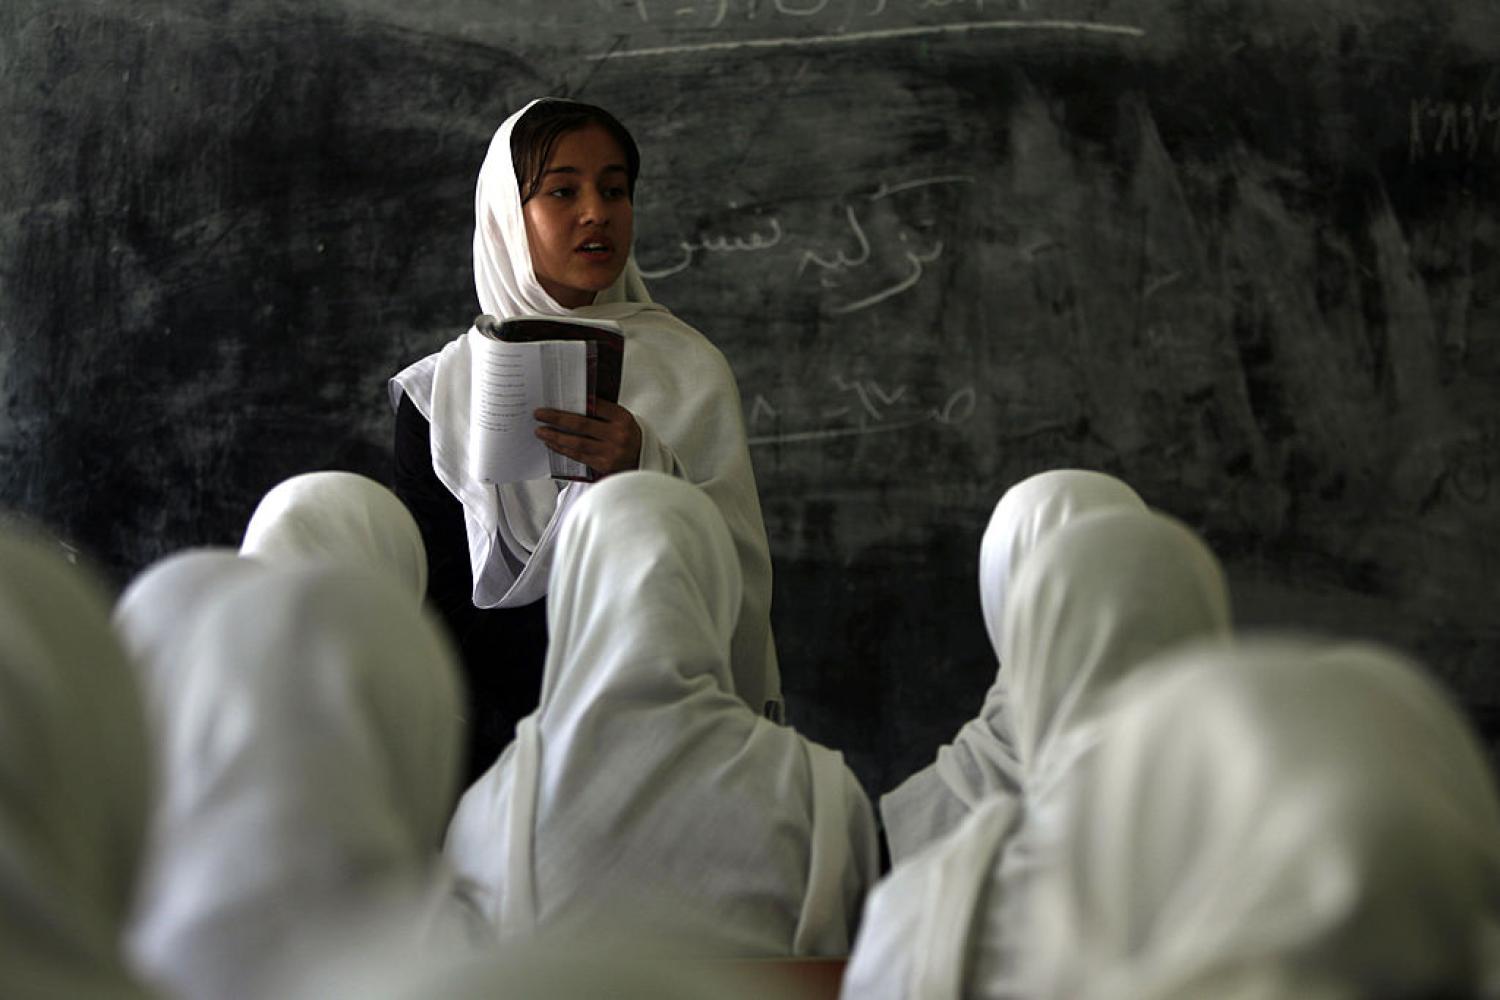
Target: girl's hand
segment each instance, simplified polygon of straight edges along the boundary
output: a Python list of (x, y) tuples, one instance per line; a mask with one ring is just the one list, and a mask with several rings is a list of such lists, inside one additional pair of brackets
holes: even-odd
[(616, 472), (632, 470), (639, 467), (642, 438), (639, 426), (629, 410), (600, 398), (596, 403), (596, 416), (587, 416), (549, 408), (540, 408), (534, 411), (535, 418), (544, 425), (534, 432), (551, 450), (583, 463), (603, 477)]

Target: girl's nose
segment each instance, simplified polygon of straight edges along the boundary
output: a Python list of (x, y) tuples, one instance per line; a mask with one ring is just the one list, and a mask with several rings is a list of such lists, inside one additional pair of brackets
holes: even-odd
[(584, 191), (580, 197), (580, 221), (584, 223), (598, 223), (605, 220), (605, 201), (598, 191)]

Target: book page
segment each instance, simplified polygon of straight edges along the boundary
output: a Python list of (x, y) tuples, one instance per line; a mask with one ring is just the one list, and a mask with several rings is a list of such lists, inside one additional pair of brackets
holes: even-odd
[[(540, 343), (545, 386), (545, 406), (580, 414), (587, 413), (587, 344), (580, 342), (546, 341)], [(587, 477), (590, 471), (585, 464), (549, 450), (550, 471), (553, 476)]]
[(546, 404), (541, 344), (514, 344), (478, 337), (474, 339), (471, 384), (469, 472), (477, 481), (501, 484), (551, 476), (549, 459), (550, 451), (533, 433), (538, 425), (532, 411)]

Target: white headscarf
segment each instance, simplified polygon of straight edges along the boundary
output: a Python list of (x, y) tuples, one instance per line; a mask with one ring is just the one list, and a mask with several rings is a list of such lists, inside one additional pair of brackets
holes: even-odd
[(366, 476), (340, 471), (322, 471), (293, 476), (274, 487), (260, 501), (247, 526), (239, 554), (274, 563), (294, 561), (329, 561), (385, 573), (419, 600), (425, 596), (428, 570), (426, 554), (420, 531), (411, 513), (392, 491)]
[[(161, 672), (185, 666), (170, 650), (171, 644), (181, 641), (204, 604), (219, 589), (263, 569), (257, 561), (241, 558), (232, 548), (204, 547), (183, 550), (165, 557), (136, 576), (117, 600), (112, 613), (112, 622), (140, 676), (140, 687), (146, 700), (151, 734), (161, 751), (159, 736), (179, 678)], [(166, 701), (156, 701), (159, 692), (168, 696)]]
[(562, 531), (547, 612), (551, 634), (539, 709), (520, 723), (514, 743), (462, 799), (449, 835), (448, 851), (459, 871), (479, 885), (503, 937), (528, 933), (537, 927), (599, 930), (591, 923), (602, 906), (690, 934), (682, 952), (747, 956), (845, 954), (866, 886), (877, 868), (873, 814), (861, 788), (839, 755), (753, 713), (733, 693), (728, 647), (741, 597), (733, 543), (714, 507), (701, 491), (658, 473), (623, 473), (603, 481), (581, 499)]
[[(547, 97), (531, 101), (501, 124), (492, 140), (476, 184), (474, 255), (475, 286), (482, 312), (500, 318), (523, 315), (569, 316), (572, 311), (557, 303), (537, 280), (531, 258), (520, 192), (511, 155), (511, 139), (515, 126), (531, 108), (545, 100), (568, 103), (566, 99)], [(595, 305), (622, 304), (648, 305), (652, 302), (632, 253), (619, 279), (595, 299)]]
[[(1022, 563), (1007, 594), (1000, 633), (1000, 655), (1010, 679), (1011, 713), (1021, 794), (987, 799), (957, 830), (912, 857), (875, 890), (845, 981), (850, 999), (1018, 996), (1019, 935), (1028, 920), (1023, 901), (1039, 855), (1055, 837), (1059, 795), (1080, 756), (1096, 739), (1097, 719), (1112, 688), (1153, 656), (1192, 640), (1228, 636), (1229, 597), (1221, 567), (1204, 543), (1178, 522), (1161, 514), (1123, 508), (1084, 515), (1050, 534)], [(921, 946), (937, 939), (947, 943), (942, 948)]]
[[(1009, 685), (1003, 662), (976, 718), (963, 725), (951, 744), (939, 749), (935, 762), (914, 774), (880, 800), (881, 813), (893, 861), (898, 862), (956, 827), (982, 800), (997, 794), (1017, 795), (1021, 786), (1009, 716)], [(998, 658), (1001, 645), (1003, 608), (1010, 583), (1024, 558), (1050, 533), (1085, 513), (1110, 509), (1146, 510), (1144, 502), (1126, 483), (1102, 473), (1068, 469), (1039, 473), (1011, 487), (997, 504), (981, 542), (979, 564), (979, 594), (985, 627)]]
[(147, 676), (171, 679), (171, 689), (154, 691), (153, 701), (166, 709), (161, 725), (166, 759), (164, 810), (158, 828), (155, 892), (142, 903), (131, 942), (140, 964), (174, 993), (188, 997), (232, 998), (258, 995), (281, 961), (319, 926), (345, 924), (392, 912), (410, 913), (411, 924), (446, 919), (445, 898), (452, 888), (435, 856), (456, 785), (460, 735), (458, 682), (452, 653), (436, 627), (393, 582), (368, 572), (302, 566), (264, 569), (216, 590), (196, 611), (185, 635), (164, 649), (173, 662)]
[(1082, 762), (1069, 791), (1066, 832), (1035, 888), (1035, 944), (1042, 996), (1081, 998), (1342, 998), (1479, 995), (1486, 947), (1500, 914), (1500, 810), (1490, 769), (1458, 711), (1410, 662), (1374, 646), (1263, 638), (1232, 650), (1185, 650), (1123, 688), (1096, 750)]
[(1120, 509), (1088, 514), (1047, 538), (1020, 569), (1004, 608), (1000, 654), (1009, 676), (1013, 729), (1027, 795), (1041, 794), (1052, 771), (1069, 766), (1078, 741), (1092, 739), (1088, 724), (1112, 686), (1148, 658), (1192, 639), (1229, 636), (1230, 625), (1229, 595), (1222, 567), (1207, 546), (1179, 521), (1160, 513)]
[[(735, 690), (755, 711), (781, 700), (780, 679), (769, 616), (772, 583), (770, 555), (746, 439), (738, 387), (726, 359), (700, 333), (651, 301), (632, 255), (620, 277), (589, 306), (567, 311), (547, 295), (535, 277), (510, 147), (511, 131), (535, 100), (502, 123), (491, 144), (476, 187), (475, 285), (483, 312), (499, 318), (535, 314), (614, 320), (621, 326), (626, 343), (619, 403), (633, 413), (642, 433), (640, 469), (663, 472), (699, 485), (713, 500), (730, 529), (745, 578), (733, 656)], [(464, 507), (476, 607), (513, 607), (532, 603), (546, 594), (557, 532), (567, 510), (589, 487), (575, 482), (563, 487), (549, 478), (496, 487), (469, 476), (468, 446), (473, 338), (480, 336), (472, 326), (462, 337), (397, 374), (389, 384), (393, 407), (405, 393), (430, 425), (433, 468), (437, 477)]]
[(9, 997), (121, 997), (145, 995), (129, 975), (120, 948), (120, 935), (130, 906), (146, 830), (149, 789), (148, 753), (141, 707), (124, 652), (108, 626), (106, 599), (97, 585), (39, 542), (6, 534), (0, 536), (0, 994)]

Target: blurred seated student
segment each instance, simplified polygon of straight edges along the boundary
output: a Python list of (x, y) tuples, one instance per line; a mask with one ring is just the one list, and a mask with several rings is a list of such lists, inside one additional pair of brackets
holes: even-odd
[[(224, 999), (262, 997), (285, 965), (318, 960), (301, 948), (337, 927), (354, 939), (377, 925), (396, 926), (411, 940), (477, 937), (482, 921), (464, 902), (440, 855), (441, 836), (455, 796), (462, 734), (457, 669), (445, 639), (406, 589), (380, 573), (300, 564), (289, 568), (264, 566), (215, 587), (175, 626), (183, 631), (157, 647), (160, 661), (141, 665), (160, 740), (162, 798), (154, 824), (147, 884), (131, 926), (130, 949), (142, 971), (175, 997)], [(123, 632), (132, 629), (127, 606), (116, 615)]]
[(1283, 638), (1260, 638), (1230, 649), (1185, 651), (1156, 666), (1123, 692), (1068, 792), (1062, 835), (1034, 890), (1033, 995), (1044, 998), (1410, 998), (1494, 996), (1500, 918), (1500, 804), (1484, 753), (1457, 708), (1413, 662), (1377, 646)]
[[(538, 410), (544, 444), (605, 476), (626, 470), (654, 470), (694, 483), (705, 490), (729, 528), (745, 579), (730, 660), (737, 694), (755, 711), (781, 718), (780, 677), (770, 623), (772, 567), (735, 376), (724, 356), (706, 336), (651, 298), (632, 254), (635, 196), (642, 155), (623, 123), (600, 106), (544, 97), (522, 107), (498, 127), (479, 172), (474, 203), (473, 269), (482, 324), (525, 316), (564, 317), (618, 322), (625, 342), (618, 406), (603, 400), (593, 416)], [(473, 719), (468, 774), (471, 781), (491, 765), (510, 739), (516, 722), (537, 707), (547, 640), (544, 598), (559, 528), (571, 504), (592, 486), (544, 477), (499, 485), (478, 481), (467, 468), (473, 345), (481, 335), (478, 322), (435, 353), (413, 363), (390, 380), (395, 413), (395, 488), (419, 520), (431, 563), (430, 597), (460, 645)]]
[(68, 565), (59, 552), (37, 538), (9, 529), (0, 534), (0, 773), (0, 955), (0, 995), (7, 997), (146, 997), (147, 989), (129, 973), (120, 938), (135, 891), (150, 802), (150, 765), (143, 714), (127, 657), (109, 626), (105, 593), (90, 574)]
[(1156, 655), (1195, 641), (1227, 641), (1230, 627), (1229, 598), (1223, 570), (1207, 546), (1185, 526), (1162, 514), (1121, 508), (1087, 514), (1052, 532), (1022, 563), (1006, 595), (999, 652), (1008, 678), (1009, 720), (1014, 739), (1018, 794), (998, 793), (982, 801), (954, 831), (900, 863), (872, 893), (844, 981), (843, 995), (851, 1000), (921, 1000), (934, 996), (993, 998), (1026, 996), (1020, 985), (1024, 931), (1028, 925), (1027, 888), (1057, 831), (1060, 802), (1081, 757), (1097, 739), (1098, 719), (1114, 689)]
[[(933, 763), (918, 771), (880, 799), (880, 811), (892, 860), (898, 862), (955, 828), (982, 801), (997, 793), (1013, 797), (1020, 793), (1019, 766), (1010, 716), (1009, 675), (1002, 659), (978, 715), (959, 730), (952, 743), (940, 748)], [(1002, 646), (1005, 596), (1024, 558), (1054, 531), (1087, 512), (1112, 509), (1146, 510), (1146, 505), (1130, 486), (1104, 473), (1061, 468), (1034, 475), (1011, 487), (999, 500), (982, 539), (979, 557), (979, 594), (984, 623), (997, 658)]]
[(187, 666), (169, 650), (190, 631), (188, 626), (218, 590), (265, 569), (259, 561), (241, 557), (233, 548), (204, 546), (178, 550), (147, 567), (134, 577), (116, 601), (111, 614), (112, 624), (140, 676), (140, 686), (147, 710), (148, 735), (153, 746), (158, 769), (166, 767), (164, 735), (178, 678), (169, 671)]
[(658, 473), (629, 472), (604, 480), (579, 499), (559, 536), (547, 606), (550, 637), (539, 709), (519, 724), (515, 739), (492, 768), (464, 794), (449, 833), (446, 848), (460, 874), (471, 880), (503, 939), (548, 932), (592, 938), (608, 932), (612, 913), (680, 942), (682, 956), (754, 957), (845, 954), (878, 860), (873, 810), (842, 756), (751, 710), (737, 694), (729, 657), (743, 586), (733, 541), (714, 505), (697, 487)]
[(386, 574), (420, 601), (426, 593), (428, 573), (427, 557), (418, 523), (402, 501), (388, 488), (367, 477), (345, 471), (320, 471), (293, 476), (277, 485), (262, 498), (247, 525), (239, 554), (282, 566), (294, 562), (318, 562), (360, 567)]

